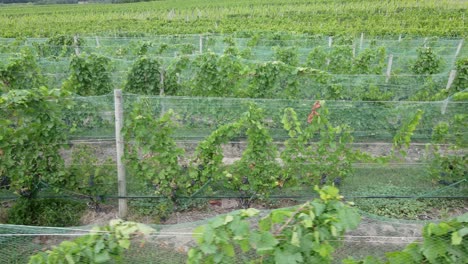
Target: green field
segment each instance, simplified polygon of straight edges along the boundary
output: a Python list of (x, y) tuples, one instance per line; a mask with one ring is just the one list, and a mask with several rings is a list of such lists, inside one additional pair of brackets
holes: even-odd
[(203, 0), (169, 0), (127, 4), (99, 4), (53, 5), (42, 6), (34, 5), (8, 5), (0, 6), (1, 37), (47, 37), (58, 34), (104, 35), (113, 36), (137, 36), (161, 34), (188, 34), (212, 32), (220, 33), (269, 31), (274, 32), (292, 32), (330, 35), (345, 34), (350, 35), (364, 32), (371, 35), (390, 35), (409, 34), (415, 36), (448, 36), (453, 37), (466, 36), (467, 30), (466, 20), (467, 10), (467, 2), (462, 0), (399, 0), (391, 1), (369, 0), (320, 0), (316, 1), (304, 0), (287, 1), (283, 0), (221, 0), (217, 1)]

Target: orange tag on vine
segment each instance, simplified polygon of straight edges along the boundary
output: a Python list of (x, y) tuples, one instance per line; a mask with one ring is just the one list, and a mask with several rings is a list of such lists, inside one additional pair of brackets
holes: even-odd
[(319, 116), (319, 114), (316, 110), (320, 108), (321, 107), (320, 102), (321, 101), (316, 101), (312, 107), (311, 112), (308, 117), (307, 122), (310, 124), (315, 116)]

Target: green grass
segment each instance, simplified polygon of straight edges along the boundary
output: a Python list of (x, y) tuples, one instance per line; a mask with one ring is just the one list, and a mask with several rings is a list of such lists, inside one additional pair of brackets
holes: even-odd
[[(433, 181), (427, 169), (423, 165), (413, 166), (390, 166), (384, 167), (370, 167), (357, 169), (355, 173), (344, 181), (341, 191), (344, 195), (349, 197), (358, 196), (437, 196), (468, 196), (468, 185), (466, 182), (454, 187), (448, 187), (441, 185), (436, 181)], [(359, 209), (374, 215), (398, 219), (419, 220), (439, 219), (449, 217), (449, 215), (458, 213), (468, 205), (467, 199), (435, 198), (423, 198), (419, 199), (411, 198), (350, 198), (356, 205)]]
[(130, 250), (125, 253), (124, 258), (124, 263), (134, 263), (157, 264), (173, 264), (186, 263), (187, 256), (184, 252), (180, 252), (173, 248), (169, 247), (166, 248), (161, 246), (158, 246), (152, 242), (149, 242), (141, 247), (137, 243), (133, 244)]

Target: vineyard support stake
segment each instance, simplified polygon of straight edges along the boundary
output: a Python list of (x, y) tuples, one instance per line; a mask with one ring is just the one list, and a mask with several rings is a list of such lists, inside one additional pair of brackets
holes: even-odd
[(360, 41), (359, 50), (362, 50), (363, 49), (364, 37), (364, 33), (361, 33)]
[(80, 49), (78, 43), (78, 38), (76, 34), (73, 38), (75, 50), (75, 53), (77, 56), (80, 55)]
[(455, 61), (458, 56), (462, 48), (464, 41), (463, 39), (461, 40), (460, 41), (455, 54)]
[[(329, 35), (328, 42), (328, 47), (331, 48), (332, 46), (333, 38), (330, 36)], [(328, 66), (330, 63), (330, 58), (327, 58), (326, 65)]]
[(451, 86), (456, 76), (457, 71), (455, 70), (451, 70), (450, 73), (448, 81), (446, 87), (447, 90), (450, 89)]
[(388, 60), (388, 62), (386, 74), (386, 82), (387, 84), (389, 80), (391, 75), (391, 71), (393, 59), (393, 54), (390, 54)]
[[(124, 145), (124, 141), (122, 132), (123, 124), (123, 105), (122, 92), (119, 88), (114, 91), (115, 117), (115, 127), (116, 145), (117, 163), (118, 185), (118, 193), (119, 197), (127, 197), (126, 187), (126, 183), (125, 166), (123, 162)], [(125, 219), (127, 215), (127, 200), (124, 198), (120, 198), (118, 201), (119, 207), (119, 216), (121, 219)]]
[(203, 35), (200, 35), (199, 38), (199, 53), (202, 54), (203, 52)]
[(96, 47), (99, 48), (100, 47), (100, 43), (99, 38), (98, 36), (95, 37), (96, 43)]

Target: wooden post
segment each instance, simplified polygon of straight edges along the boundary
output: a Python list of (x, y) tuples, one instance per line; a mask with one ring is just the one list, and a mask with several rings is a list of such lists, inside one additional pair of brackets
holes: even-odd
[[(328, 47), (331, 48), (332, 46), (333, 38), (330, 36), (329, 35), (328, 42)], [(331, 59), (327, 58), (326, 63), (327, 67), (329, 65), (331, 61), (329, 60)]]
[(388, 60), (388, 62), (386, 74), (386, 82), (387, 84), (391, 76), (391, 71), (393, 59), (393, 54), (390, 54)]
[(449, 101), (449, 97), (446, 98), (446, 99), (442, 101), (441, 112), (441, 114), (445, 115), (446, 111)]
[(199, 37), (199, 51), (201, 55), (203, 52), (203, 37), (201, 34)]
[(464, 42), (464, 40), (462, 39), (459, 44), (456, 51), (455, 56), (455, 61), (458, 56), (460, 52)]
[(400, 33), (398, 40), (398, 42), (401, 42), (402, 40), (402, 35)]
[[(164, 88), (165, 90), (164, 83), (165, 73), (165, 69), (161, 67), (160, 72), (160, 94), (158, 94), (162, 97), (164, 96)], [(166, 111), (165, 103), (163, 98), (161, 98), (160, 104), (161, 106), (161, 110), (160, 117), (162, 117)]]
[(100, 45), (100, 44), (98, 36), (95, 37), (96, 43), (96, 47), (98, 47), (99, 49)]
[(174, 9), (173, 9), (169, 11), (168, 16), (168, 20), (172, 21), (175, 15)]
[(457, 71), (455, 70), (451, 70), (450, 73), (448, 81), (446, 87), (447, 90), (450, 89), (451, 86), (456, 76)]
[[(118, 197), (124, 197), (127, 195), (126, 188), (126, 183), (125, 166), (123, 162), (124, 147), (124, 143), (122, 131), (123, 125), (123, 104), (122, 91), (119, 89), (114, 90), (115, 118), (115, 127), (116, 145), (117, 163), (118, 185)], [(124, 220), (127, 216), (127, 202), (126, 198), (119, 198), (118, 201), (119, 213), (119, 217)]]
[(161, 68), (160, 71), (160, 96), (163, 96), (164, 94), (164, 80), (165, 72), (164, 68)]
[(78, 38), (76, 34), (73, 39), (74, 41), (75, 53), (77, 56), (80, 55), (80, 51), (78, 43)]
[(364, 33), (361, 33), (360, 41), (359, 50), (362, 50), (363, 48), (364, 37)]

